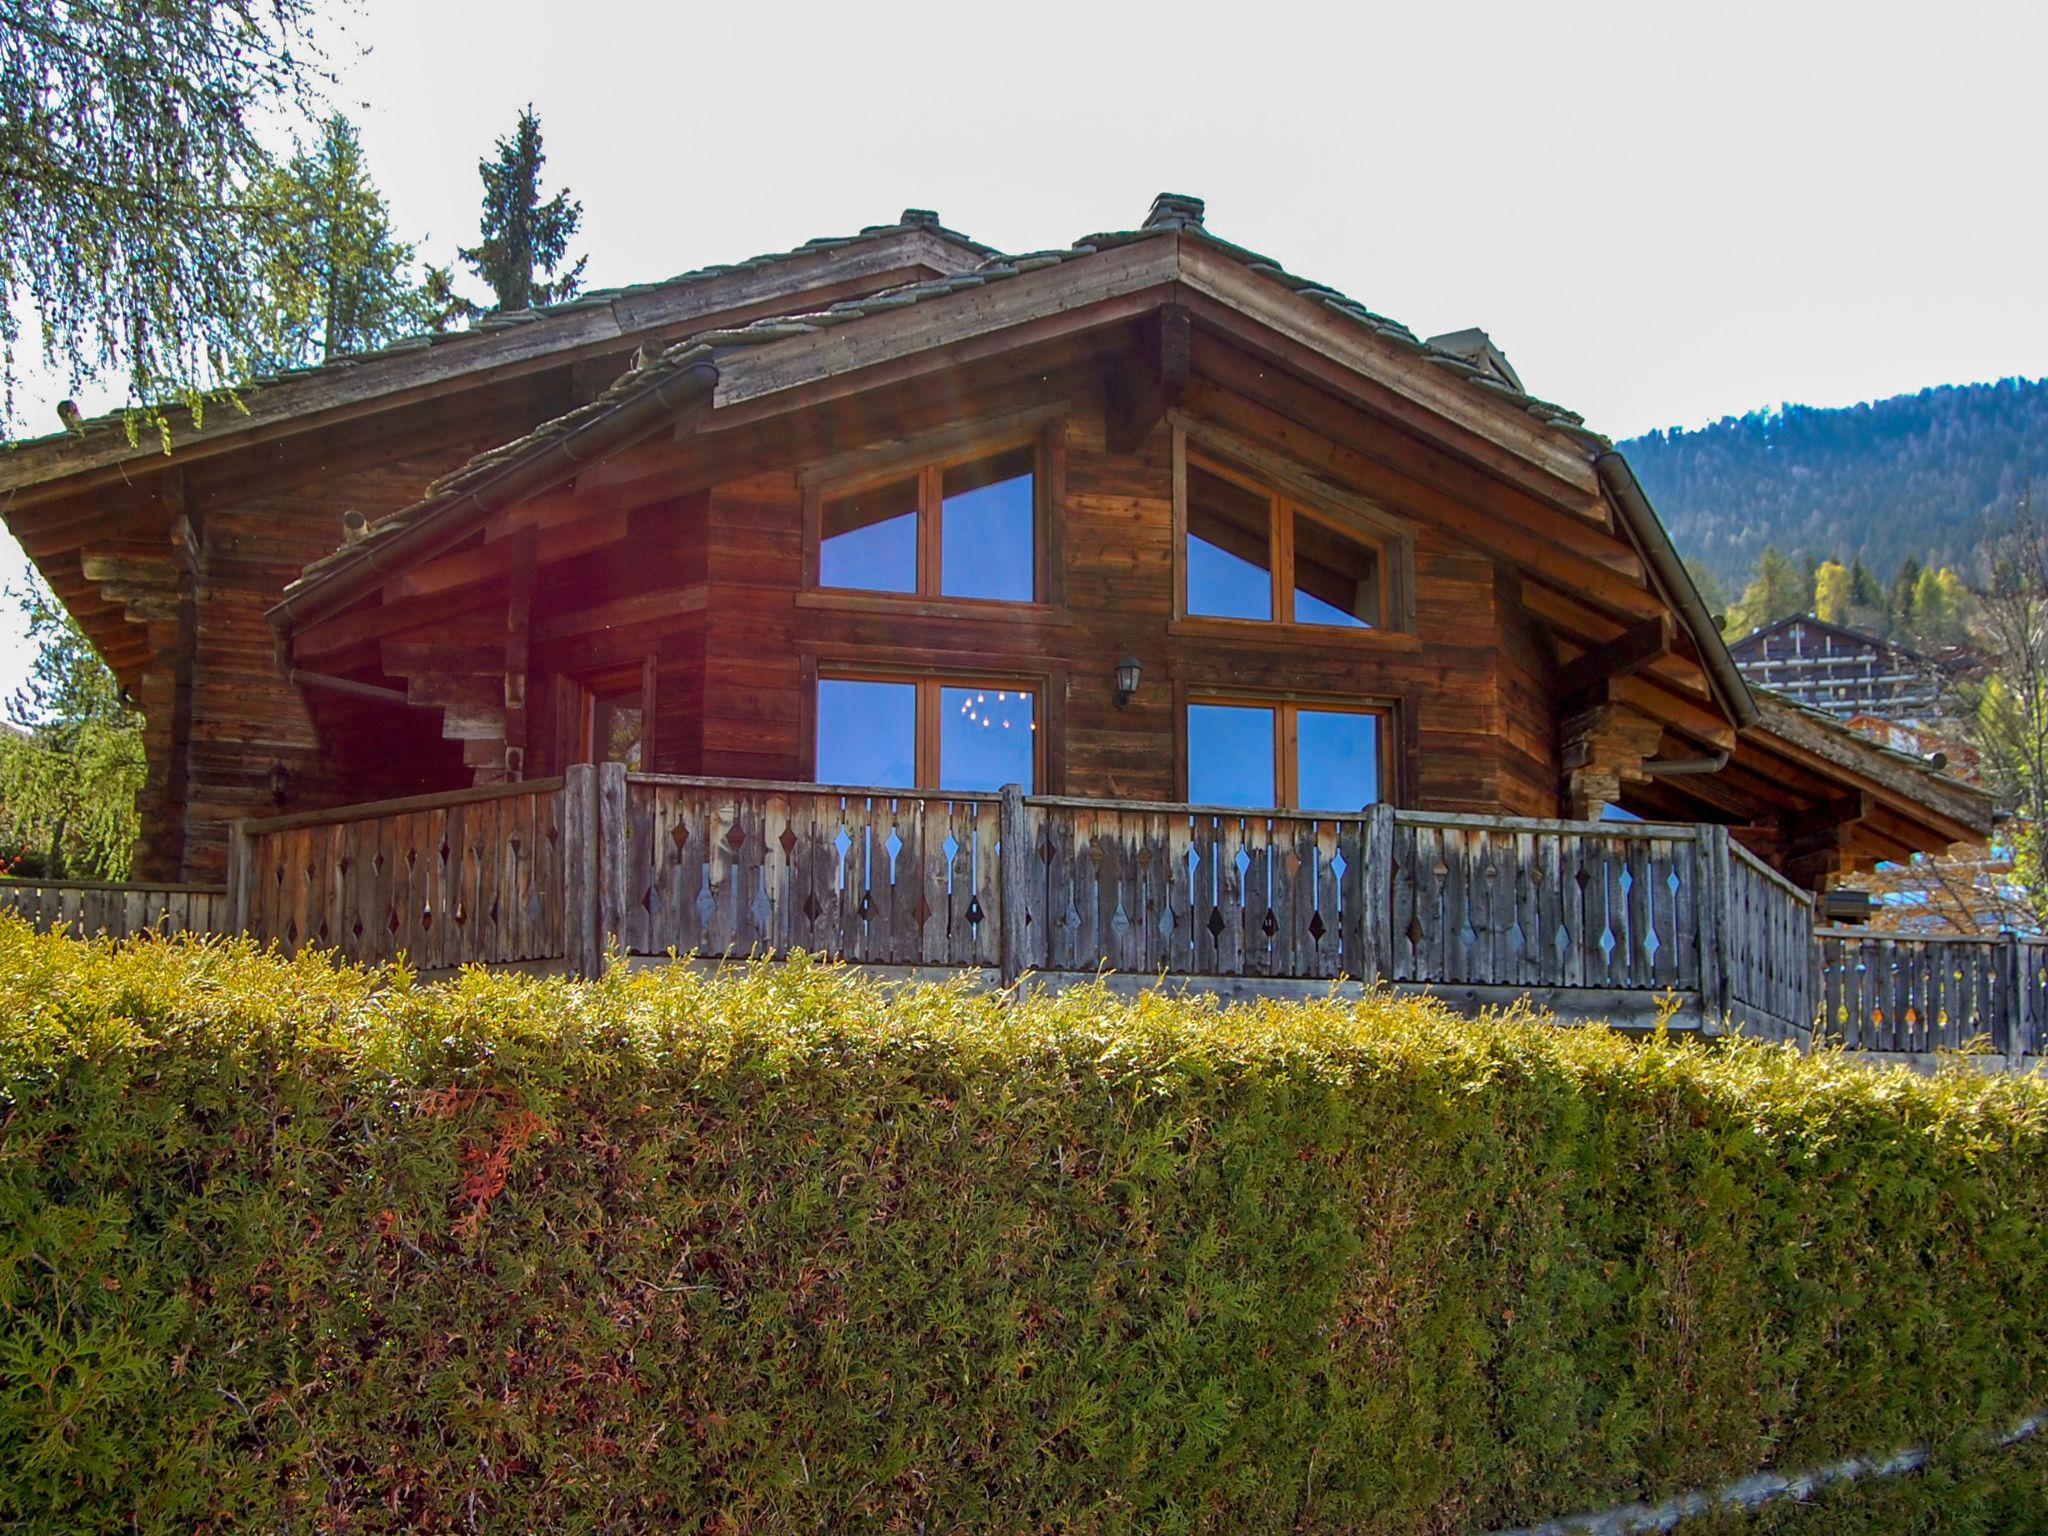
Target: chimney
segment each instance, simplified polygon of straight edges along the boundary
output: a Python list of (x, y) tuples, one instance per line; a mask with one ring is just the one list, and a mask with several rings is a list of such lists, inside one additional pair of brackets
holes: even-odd
[(1205, 202), (1200, 198), (1176, 193), (1163, 192), (1156, 195), (1142, 227), (1147, 230), (1160, 229), (1204, 229)]

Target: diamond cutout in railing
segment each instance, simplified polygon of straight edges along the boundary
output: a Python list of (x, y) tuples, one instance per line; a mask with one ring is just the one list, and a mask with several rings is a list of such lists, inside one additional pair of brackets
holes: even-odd
[(408, 873), (416, 869), (418, 860), (416, 849), (408, 847), (405, 852), (405, 861)]
[(360, 941), (365, 931), (361, 918), (357, 916), (353, 922), (351, 930), (352, 935), (356, 940)]
[(508, 840), (511, 851), (516, 861), (522, 853), (523, 839), (515, 835)]
[(337, 867), (340, 874), (346, 876), (352, 866), (353, 860), (349, 855), (344, 855), (338, 860)]
[(435, 914), (430, 906), (422, 910), (420, 925), (422, 933), (429, 932), (434, 924)]
[(1620, 873), (1619, 884), (1621, 891), (1625, 894), (1634, 887), (1635, 879), (1633, 872), (1624, 865)]
[(1411, 947), (1420, 946), (1424, 939), (1425, 932), (1420, 923), (1419, 918), (1411, 916), (1410, 924), (1403, 935)]
[(1677, 871), (1673, 870), (1667, 875), (1666, 884), (1675, 899), (1681, 885)]
[(913, 911), (914, 920), (920, 928), (927, 923), (932, 915), (932, 909), (921, 890), (919, 898)]
[(1162, 937), (1171, 939), (1175, 926), (1175, 921), (1173, 913), (1170, 908), (1162, 908), (1159, 914), (1157, 925), (1158, 930)]
[(465, 928), (468, 915), (466, 905), (458, 903), (452, 919), (460, 930)]
[(1604, 957), (1610, 960), (1617, 945), (1616, 936), (1610, 928), (1603, 928), (1600, 936), (1599, 947)]
[(1647, 932), (1644, 942), (1644, 948), (1647, 956), (1653, 960), (1662, 946), (1662, 941), (1654, 928)]
[(1333, 853), (1329, 861), (1331, 870), (1340, 881), (1349, 866), (1340, 848)]
[(1039, 857), (1043, 863), (1050, 865), (1057, 856), (1057, 850), (1050, 836), (1046, 836), (1040, 844), (1038, 848)]
[(494, 898), (488, 916), (489, 920), (494, 926), (501, 921), (501, 906), (499, 901)]
[(445, 835), (439, 847), (439, 855), (441, 862), (445, 865), (450, 861), (452, 851)]
[(845, 858), (852, 845), (852, 839), (846, 829), (842, 826), (837, 832), (833, 840), (833, 844), (841, 859)]
[(296, 944), (298, 933), (295, 920), (288, 921), (284, 936), (288, 946)]
[(971, 898), (966, 914), (968, 922), (972, 925), (979, 925), (984, 919), (985, 914), (977, 895)]
[(678, 822), (670, 831), (669, 835), (677, 854), (681, 853), (691, 836), (691, 830), (687, 824)]
[(1270, 939), (1276, 935), (1279, 926), (1274, 912), (1269, 906), (1260, 925), (1263, 933)]
[[(372, 872), (381, 873), (385, 866), (385, 860), (381, 850), (372, 856)], [(516, 841), (514, 847), (516, 853)]]
[(949, 831), (941, 846), (949, 864), (955, 860), (962, 845), (954, 834)]
[(1115, 933), (1121, 936), (1127, 933), (1131, 925), (1129, 918), (1123, 907), (1120, 903), (1112, 918), (1110, 926)]
[(394, 907), (388, 911), (386, 924), (387, 932), (395, 936), (400, 931), (400, 921)]
[(873, 911), (873, 904), (871, 892), (863, 891), (858, 907), (858, 914), (864, 920), (871, 918)]
[(724, 841), (730, 850), (737, 852), (744, 847), (746, 840), (746, 834), (741, 822), (735, 821), (726, 834)]
[(1225, 922), (1218, 907), (1212, 906), (1211, 912), (1205, 925), (1212, 938), (1219, 938), (1225, 927)]
[(791, 826), (785, 825), (777, 841), (786, 857), (790, 856), (799, 839)]
[(1590, 883), (1591, 878), (1589, 870), (1581, 865), (1574, 873), (1573, 878), (1582, 894), (1586, 891)]
[(1328, 930), (1318, 909), (1312, 916), (1307, 930), (1313, 938), (1319, 942), (1325, 937)]
[(905, 842), (896, 828), (892, 826), (884, 842), (884, 846), (888, 854), (892, 871)]
[(801, 909), (808, 923), (815, 924), (822, 909), (817, 900), (815, 893), (807, 892)]
[(328, 943), (329, 935), (329, 927), (327, 921), (323, 919), (317, 933), (317, 938), (323, 946)]

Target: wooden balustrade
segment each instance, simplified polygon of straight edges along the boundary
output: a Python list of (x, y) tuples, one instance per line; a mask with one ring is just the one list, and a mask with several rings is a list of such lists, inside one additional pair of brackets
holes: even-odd
[(1389, 935), (1394, 980), (1537, 990), (1558, 988), (1693, 993), (1700, 989), (1700, 882), (1696, 829), (1635, 823), (1575, 823), (1400, 811), (1392, 815)]
[(554, 779), (371, 804), (237, 825), (231, 845), (230, 927), (293, 952), (312, 944), (364, 963), (386, 962), (402, 954), (418, 969), (562, 959), (566, 953), (566, 821), (563, 779)]
[(66, 932), (81, 938), (104, 936), (122, 939), (145, 933), (218, 933), (228, 928), (228, 894), (225, 887), (169, 884), (0, 880), (0, 910), (12, 912), (41, 930)]
[(1725, 829), (1714, 828), (1712, 859), (1726, 881), (1713, 938), (1718, 947), (1720, 975), (1725, 979), (1724, 1007), (1729, 1017), (1763, 1038), (1808, 1040), (1815, 1020), (1813, 898), (1727, 837)]
[(1525, 995), (1562, 1011), (1643, 1019), (1669, 993), (1693, 1020), (1779, 1039), (1818, 1038), (1885, 1052), (1950, 1049), (1982, 1036), (2011, 1057), (2040, 1054), (2048, 1021), (2048, 941), (1908, 939), (1813, 927), (1812, 899), (1713, 827), (1543, 821), (1374, 808), (1345, 816), (1030, 796), (921, 792), (631, 774), (616, 766), (574, 768), (556, 779), (237, 824), (229, 889), (0, 883), (0, 902), (44, 925), (123, 935), (149, 927), (247, 932), (290, 951), (314, 944), (372, 964), (403, 954), (420, 969), (538, 961), (593, 975), (611, 948), (629, 955), (777, 956), (801, 949), (854, 963), (909, 968), (985, 968), (1011, 980), (1027, 971), (1292, 980), (1381, 979), (1478, 1003)]
[(2048, 1005), (2048, 943), (2012, 937), (1917, 938), (1833, 928), (1818, 932), (1819, 1025), (1826, 1039), (1854, 1050), (1921, 1053), (1977, 1046), (2015, 1058), (2040, 1053), (2042, 1020)]

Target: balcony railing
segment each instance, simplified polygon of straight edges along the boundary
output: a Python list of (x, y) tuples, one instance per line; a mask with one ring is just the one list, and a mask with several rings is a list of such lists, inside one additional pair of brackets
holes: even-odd
[(906, 974), (974, 968), (999, 976), (1184, 978), (1226, 990), (1320, 990), (1340, 977), (1432, 992), (1468, 1008), (1529, 998), (1564, 1015), (1642, 1025), (1675, 1005), (1678, 1025), (1807, 1041), (1816, 1034), (1867, 1050), (1925, 1052), (1982, 1037), (2012, 1058), (2036, 1053), (2048, 1005), (2048, 946), (2015, 940), (1905, 940), (1815, 928), (1812, 899), (1711, 826), (1560, 822), (1375, 808), (1349, 816), (1003, 794), (956, 794), (632, 774), (610, 766), (574, 768), (559, 778), (237, 824), (227, 888), (0, 886), (0, 900), (53, 927), (125, 933), (154, 925), (247, 933), (291, 951), (313, 945), (373, 964), (403, 956), (423, 971), (474, 963), (597, 972), (614, 949), (630, 957), (783, 955), (797, 949)]

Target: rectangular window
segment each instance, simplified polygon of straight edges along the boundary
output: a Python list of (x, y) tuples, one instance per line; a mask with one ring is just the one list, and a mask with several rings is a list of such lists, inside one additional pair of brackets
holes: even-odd
[(1009, 681), (821, 677), (817, 688), (815, 778), (818, 783), (990, 793), (1014, 782), (1029, 792), (1035, 789), (1038, 727), (1036, 691)]
[(1187, 708), (1187, 792), (1190, 803), (1264, 809), (1282, 807), (1332, 813), (1354, 813), (1385, 798), (1386, 714), (1381, 710), (1272, 701), (1192, 701)]
[(651, 663), (637, 666), (620, 667), (592, 676), (563, 680), (575, 713), (563, 722), (565, 738), (561, 743), (567, 760), (589, 763), (620, 763), (636, 771), (646, 766), (653, 673)]
[(1239, 474), (1189, 456), (1186, 462), (1184, 569), (1186, 615), (1357, 629), (1381, 628), (1386, 607), (1386, 556), (1379, 541), (1340, 526), (1302, 503)]
[(1035, 440), (993, 452), (983, 450), (932, 463), (879, 484), (829, 491), (819, 504), (817, 578), (819, 587), (921, 596), (1028, 603), (1040, 600), (1039, 566), (1044, 514), (1038, 446)]

